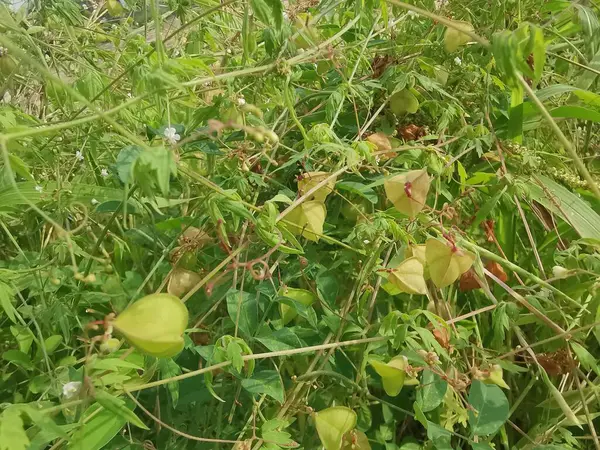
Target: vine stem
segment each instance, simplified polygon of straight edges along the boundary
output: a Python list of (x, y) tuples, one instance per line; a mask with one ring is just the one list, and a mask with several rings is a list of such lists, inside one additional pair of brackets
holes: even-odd
[(549, 283), (515, 264), (500, 256), (466, 240), (462, 240), (460, 244), (468, 249), (477, 252), (485, 257), (498, 263), (519, 274), (532, 280), (538, 284), (550, 290), (559, 296), (565, 299), (573, 305), (580, 308), (581, 304), (566, 294)]
[(385, 0), (389, 3), (407, 10), (412, 11), (429, 18), (450, 28), (456, 29), (462, 33), (467, 35), (480, 44), (486, 47), (490, 47), (490, 43), (486, 39), (471, 31), (468, 31), (460, 28), (455, 21), (428, 11), (413, 5), (396, 0)]
[[(242, 357), (243, 361), (263, 359), (307, 353), (311, 353), (317, 351), (347, 346), (356, 345), (373, 342), (380, 342), (389, 340), (389, 337), (372, 337), (367, 338), (324, 344), (294, 349), (271, 352), (246, 355)], [(126, 392), (134, 392), (159, 386), (197, 376), (205, 373), (214, 371), (232, 365), (229, 360), (201, 369), (161, 380), (144, 384), (139, 386), (135, 386), (124, 390)]]
[(209, 273), (202, 279), (182, 298), (182, 302), (185, 302), (193, 295), (203, 286), (227, 264), (237, 256), (245, 247), (245, 245), (242, 245), (235, 250)]
[(188, 434), (177, 429), (167, 424), (154, 415), (149, 411), (129, 392), (125, 390), (125, 392), (129, 397), (144, 413), (158, 424), (174, 433), (187, 439), (201, 442), (222, 443), (227, 443), (236, 444), (242, 441), (240, 441), (198, 437), (193, 435)]

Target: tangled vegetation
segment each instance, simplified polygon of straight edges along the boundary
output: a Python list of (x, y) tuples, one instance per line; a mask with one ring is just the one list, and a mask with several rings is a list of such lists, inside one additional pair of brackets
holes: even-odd
[(600, 25), (596, 0), (297, 0), (37, 0), (0, 5), (0, 334), (0, 450), (204, 449), (559, 450), (600, 448), (600, 292), (600, 153), (599, 124)]

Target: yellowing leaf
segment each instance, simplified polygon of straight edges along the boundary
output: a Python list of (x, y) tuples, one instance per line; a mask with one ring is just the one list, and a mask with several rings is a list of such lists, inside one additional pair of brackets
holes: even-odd
[(390, 107), (393, 113), (397, 115), (403, 115), (406, 113), (417, 113), (419, 106), (419, 101), (412, 92), (408, 89), (403, 89), (393, 95), (390, 99)]
[(431, 238), (426, 241), (426, 259), (430, 276), (434, 284), (439, 288), (447, 286), (451, 284), (458, 279), (458, 277), (470, 269), (475, 259), (475, 255), (468, 251), (451, 246), (437, 239)]
[(424, 277), (424, 267), (417, 257), (411, 257), (401, 262), (390, 274), (387, 280), (404, 292), (410, 294), (427, 294), (427, 289)]
[(341, 450), (371, 450), (371, 447), (367, 437), (364, 432), (357, 430), (352, 430), (343, 437), (343, 441), (342, 445)]
[[(280, 295), (292, 299), (308, 307), (313, 304), (316, 299), (313, 293), (307, 290), (292, 288), (286, 288), (278, 293)], [(288, 323), (298, 315), (296, 308), (287, 304), (280, 303), (280, 310), (282, 321), (284, 325)]]
[[(377, 132), (370, 135), (366, 138), (367, 141), (373, 144), (377, 147), (377, 151), (386, 151), (388, 152), (393, 148), (390, 140), (386, 134), (382, 132)], [(394, 152), (390, 153), (384, 155), (386, 156), (395, 156)]]
[(167, 287), (167, 291), (168, 293), (177, 297), (181, 297), (188, 293), (202, 278), (196, 273), (187, 269), (176, 268), (171, 275)]
[(471, 32), (475, 31), (473, 27), (469, 22), (459, 21), (455, 21), (454, 23), (458, 29), (449, 27), (446, 30), (444, 36), (444, 45), (447, 52), (452, 52), (456, 51), (459, 47), (469, 42), (471, 39), (464, 31)]
[(405, 251), (405, 258), (416, 257), (424, 266), (426, 263), (426, 244), (419, 244), (419, 245), (410, 243)]
[(343, 436), (350, 431), (355, 428), (357, 419), (356, 413), (352, 410), (346, 407), (340, 406), (331, 407), (316, 413), (314, 417), (315, 423), (319, 437), (325, 449), (326, 450), (340, 450), (342, 443)]
[(370, 360), (369, 362), (376, 372), (381, 376), (384, 389), (387, 395), (394, 397), (398, 395), (404, 385), (406, 374), (405, 369), (406, 363), (403, 357), (396, 357), (389, 361), (387, 364), (376, 360)]
[(293, 209), (285, 218), (286, 225), (289, 231), (296, 235), (301, 235), (307, 239), (317, 242), (321, 234), (323, 234), (323, 226), (326, 215), (326, 208), (322, 202), (314, 200), (305, 202)]
[[(298, 190), (301, 196), (303, 195), (318, 184), (322, 182), (332, 174), (325, 172), (309, 172), (303, 174), (298, 182)], [(320, 202), (324, 202), (327, 196), (332, 192), (336, 182), (336, 177), (334, 177), (323, 186), (315, 191), (307, 200), (316, 200)]]
[(416, 170), (395, 176), (385, 181), (384, 186), (387, 198), (392, 202), (397, 210), (411, 218), (416, 216), (423, 208), (425, 204), (430, 185), (430, 178), (425, 170)]
[(426, 244), (419, 244), (419, 245), (410, 243), (405, 251), (405, 258), (407, 259), (411, 257), (416, 257), (420, 261), (424, 268), (423, 276), (425, 280), (429, 280), (430, 278), (429, 272), (428, 268), (426, 264)]
[(118, 16), (122, 14), (124, 10), (124, 9), (119, 0), (107, 0), (106, 5), (107, 10), (110, 15), (114, 17), (114, 16)]
[(129, 342), (140, 350), (150, 355), (158, 357), (170, 357), (175, 355), (183, 349), (184, 343), (182, 335), (187, 326), (188, 320), (188, 310), (178, 297), (168, 294), (152, 294), (139, 300), (122, 312), (112, 323), (113, 327), (127, 338)]

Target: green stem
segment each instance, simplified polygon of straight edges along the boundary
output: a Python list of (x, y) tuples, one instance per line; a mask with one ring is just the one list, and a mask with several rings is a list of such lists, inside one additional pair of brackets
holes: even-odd
[(348, 378), (343, 375), (336, 372), (325, 370), (319, 370), (297, 377), (297, 381), (301, 381), (310, 380), (322, 376), (337, 378), (341, 380), (345, 383), (353, 387), (360, 392), (365, 391), (362, 387), (352, 380)]
[(525, 80), (522, 75), (517, 73), (516, 76), (524, 89), (532, 101), (538, 108), (545, 119), (557, 136), (559, 140), (571, 157), (575, 165), (583, 177), (588, 182), (588, 187), (599, 200), (600, 198), (600, 190), (583, 162), (579, 157), (575, 149), (545, 107)]
[(487, 258), (496, 262), (519, 274), (532, 280), (538, 284), (550, 290), (559, 296), (570, 302), (571, 304), (580, 308), (581, 304), (549, 283), (515, 264), (491, 252), (484, 248), (462, 239), (461, 245), (486, 257)]
[[(312, 346), (294, 349), (264, 353), (246, 355), (241, 358), (245, 361), (263, 359), (307, 353), (312, 353), (316, 351), (354, 345), (358, 345), (371, 342), (377, 342), (386, 341), (390, 339), (389, 337), (373, 337), (371, 338), (366, 338)], [(133, 392), (163, 385), (176, 381), (180, 381), (184, 379), (191, 378), (205, 373), (214, 371), (231, 365), (231, 361), (225, 361), (220, 363), (194, 371), (168, 378), (125, 389), (127, 392)]]

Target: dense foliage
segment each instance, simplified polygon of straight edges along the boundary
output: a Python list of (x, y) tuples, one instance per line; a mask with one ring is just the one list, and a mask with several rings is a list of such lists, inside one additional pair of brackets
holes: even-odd
[(113, 449), (393, 449), (557, 450), (599, 448), (600, 256), (599, 124), (600, 24), (595, 0), (355, 0), (221, 0), (40, 0), (0, 7), (0, 254), (0, 450)]

